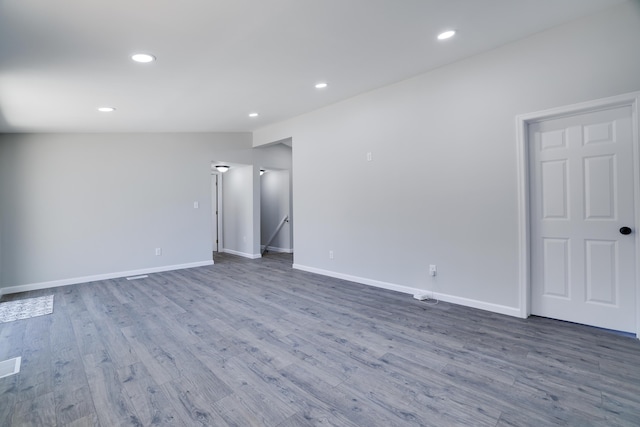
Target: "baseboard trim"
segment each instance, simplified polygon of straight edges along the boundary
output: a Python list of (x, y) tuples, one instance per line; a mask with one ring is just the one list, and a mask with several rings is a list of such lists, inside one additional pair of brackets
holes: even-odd
[(455, 304), (482, 310), (515, 317), (521, 317), (520, 309), (512, 307), (480, 301), (436, 292), (427, 291), (423, 289), (416, 288), (355, 276), (340, 273), (297, 264), (293, 264), (293, 268), (304, 271), (358, 283), (385, 289), (413, 295), (427, 292), (434, 297), (442, 301)]
[[(282, 248), (270, 246), (268, 247), (268, 251), (274, 252), (285, 253), (293, 253), (293, 249), (291, 248)], [(264, 246), (261, 246), (261, 251), (265, 250), (264, 249)]]
[(418, 289), (386, 282), (349, 275), (328, 270), (318, 269), (318, 268), (306, 266), (294, 263), (292, 268), (300, 270), (318, 274), (331, 277), (363, 284), (385, 289), (391, 290), (404, 293), (413, 294), (420, 290)]
[(519, 308), (512, 307), (476, 300), (440, 293), (436, 293), (432, 294), (438, 299), (442, 301), (454, 304), (482, 310), (514, 317), (523, 318)]
[(262, 257), (261, 254), (253, 254), (236, 251), (231, 249), (223, 248), (222, 252), (247, 258), (252, 259), (257, 259)]
[(169, 271), (212, 265), (215, 263), (211, 260), (189, 263), (165, 266), (151, 268), (102, 274), (98, 275), (86, 276), (60, 280), (21, 285), (11, 286), (0, 289), (0, 296), (3, 294), (9, 294), (37, 290), (90, 282), (148, 274)]

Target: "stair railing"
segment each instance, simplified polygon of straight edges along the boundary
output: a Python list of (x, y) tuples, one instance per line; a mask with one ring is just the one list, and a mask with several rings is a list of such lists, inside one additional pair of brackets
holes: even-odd
[(275, 231), (274, 231), (264, 247), (262, 252), (261, 255), (264, 255), (267, 251), (268, 248), (274, 239), (285, 223), (289, 221), (288, 219), (288, 215), (285, 215), (281, 221), (280, 222)]

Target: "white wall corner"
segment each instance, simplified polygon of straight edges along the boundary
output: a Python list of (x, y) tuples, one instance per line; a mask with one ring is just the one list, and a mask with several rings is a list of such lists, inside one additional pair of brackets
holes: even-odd
[(182, 264), (157, 267), (145, 269), (117, 272), (88, 276), (65, 279), (21, 285), (6, 287), (0, 290), (0, 297), (2, 293), (9, 294), (36, 290), (53, 288), (63, 286), (99, 281), (104, 280), (121, 278), (161, 272), (192, 268), (197, 267), (213, 265), (215, 263), (211, 260)]
[(516, 117), (517, 143), (516, 147), (517, 163), (518, 232), (518, 244), (519, 250), (518, 259), (519, 305), (519, 312), (518, 317), (523, 318), (527, 318), (530, 314), (530, 307), (528, 294), (530, 286), (529, 281), (530, 274), (529, 233), (529, 207), (528, 180), (529, 174), (528, 170), (527, 139), (527, 123), (525, 119), (521, 114)]
[[(406, 286), (359, 277), (297, 264), (293, 264), (293, 268), (296, 269), (326, 276), (354, 282), (380, 288), (413, 295), (425, 293), (425, 290)], [(510, 316), (515, 317), (521, 317), (521, 312), (519, 307), (512, 307), (476, 300), (428, 291), (426, 291), (441, 301)]]

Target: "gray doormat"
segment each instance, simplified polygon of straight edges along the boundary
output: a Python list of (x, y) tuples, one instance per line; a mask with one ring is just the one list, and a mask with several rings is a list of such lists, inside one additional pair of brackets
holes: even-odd
[(18, 357), (0, 362), (0, 379), (11, 375), (14, 375), (20, 372), (21, 359), (20, 355)]
[(53, 295), (46, 296), (0, 303), (0, 323), (4, 323), (13, 321), (23, 319), (50, 314), (53, 312)]

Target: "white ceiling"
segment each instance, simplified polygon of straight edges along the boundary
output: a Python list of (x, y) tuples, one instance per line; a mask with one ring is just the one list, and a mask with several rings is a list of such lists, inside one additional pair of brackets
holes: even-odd
[[(433, 69), (625, 1), (621, 0), (58, 0), (0, 0), (0, 132), (172, 132), (249, 131)], [(153, 64), (138, 64), (129, 59), (134, 52), (150, 52), (158, 58)], [(440, 31), (451, 28), (459, 30), (456, 38), (440, 43), (435, 38)], [(112, 113), (98, 113), (96, 107), (106, 105), (118, 109)], [(322, 91), (314, 88), (315, 82), (326, 81), (330, 86)], [(257, 119), (247, 117), (253, 111), (261, 113)]]

